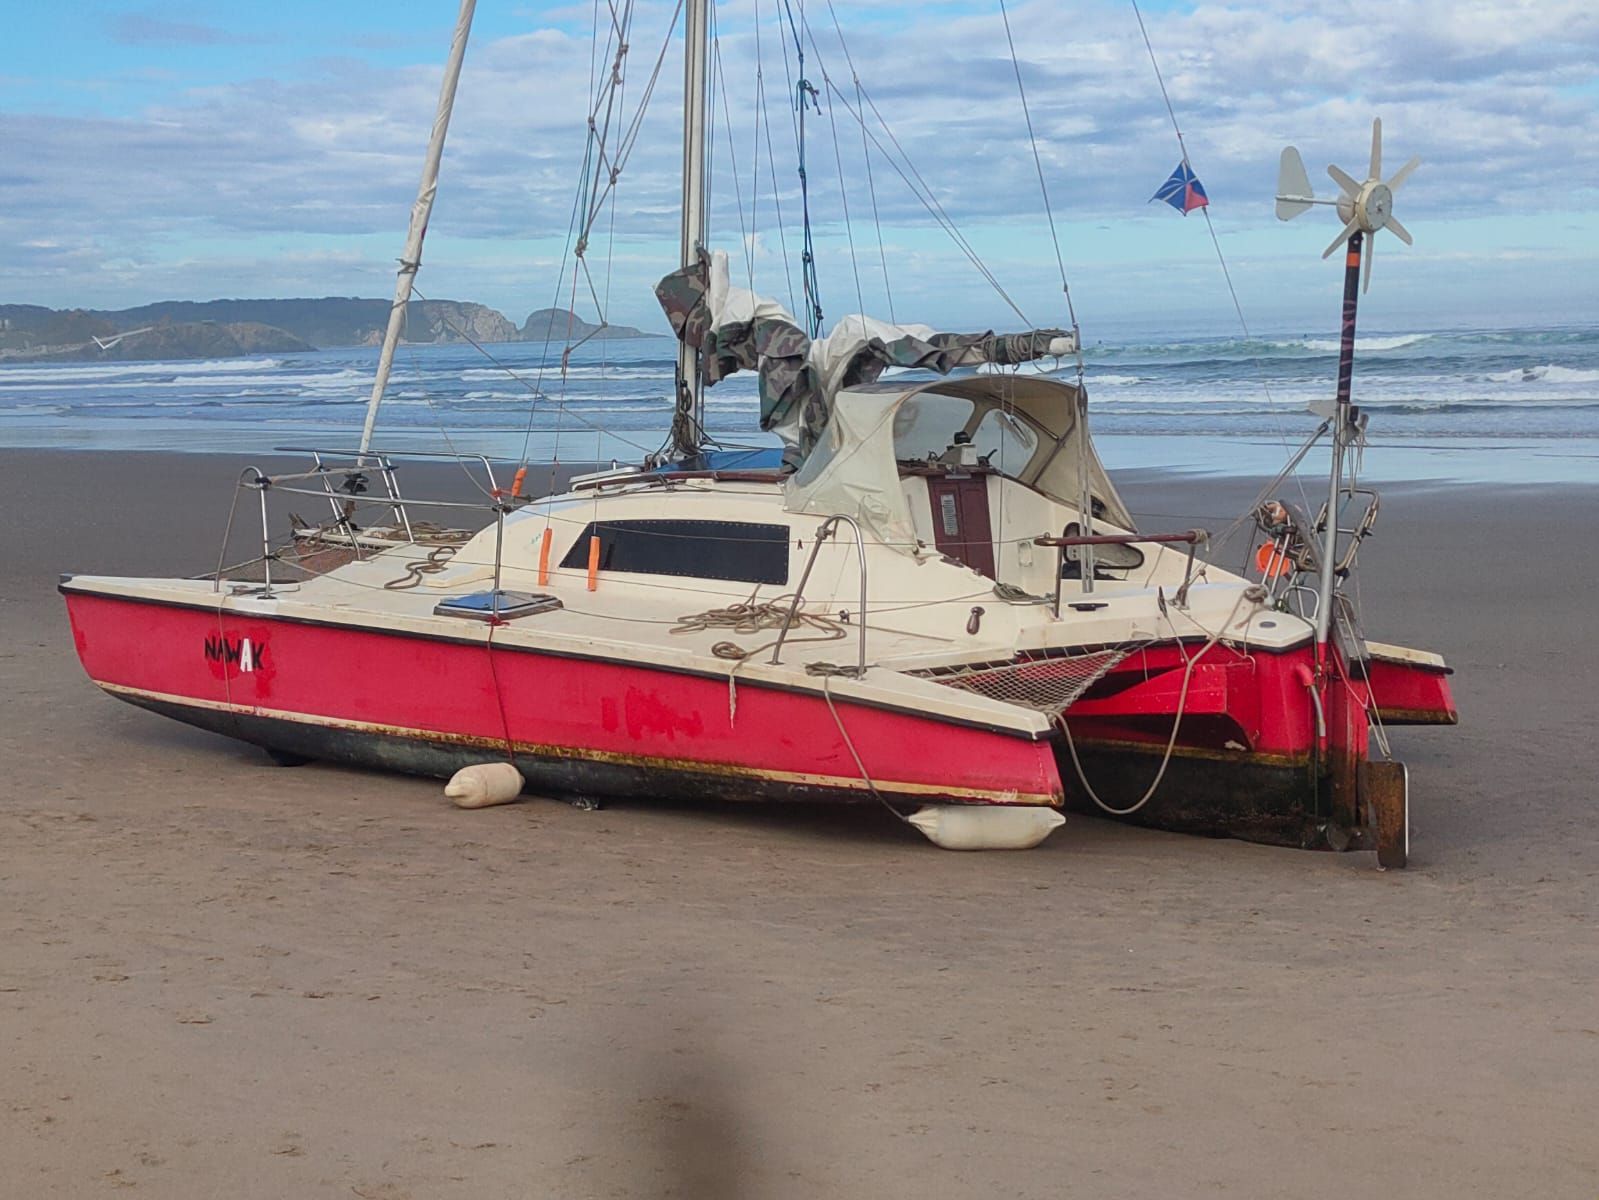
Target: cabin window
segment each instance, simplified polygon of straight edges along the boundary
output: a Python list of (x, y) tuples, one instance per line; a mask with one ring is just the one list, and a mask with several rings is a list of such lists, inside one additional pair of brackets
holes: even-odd
[(955, 435), (965, 429), (974, 411), (974, 403), (963, 398), (935, 393), (922, 393), (904, 402), (895, 413), (893, 431), (896, 460), (903, 462), (923, 461), (943, 454), (954, 440)]
[(599, 568), (606, 571), (677, 576), (766, 584), (787, 584), (789, 575), (789, 527), (785, 525), (705, 520), (628, 519), (590, 522), (576, 539), (559, 565), (564, 569), (587, 570), (591, 537), (600, 538)]
[(1038, 434), (1022, 419), (998, 406), (983, 408), (972, 429), (979, 406), (967, 399), (928, 391), (906, 401), (895, 414), (893, 429), (896, 459), (901, 462), (919, 462), (945, 455), (958, 434), (971, 430), (971, 442), (976, 452), (992, 468), (1010, 476), (1020, 476), (1039, 448)]
[(998, 408), (991, 408), (984, 415), (973, 435), (972, 441), (978, 455), (987, 459), (992, 467), (1008, 475), (1017, 476), (1031, 460), (1038, 446), (1037, 434), (1017, 417)]

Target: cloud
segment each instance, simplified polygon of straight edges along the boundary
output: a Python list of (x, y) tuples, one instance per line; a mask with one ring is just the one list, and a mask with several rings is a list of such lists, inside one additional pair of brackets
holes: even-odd
[(127, 13), (116, 16), (110, 23), (110, 34), (113, 41), (124, 46), (215, 46), (253, 42), (260, 39), (234, 34), (212, 25), (168, 20), (146, 13)]
[[(1323, 195), (1333, 191), (1320, 166), (1334, 161), (1362, 176), (1372, 114), (1383, 115), (1392, 169), (1414, 152), (1426, 161), (1401, 198), (1401, 214), (1426, 245), (1438, 224), (1496, 214), (1508, 220), (1591, 209), (1599, 186), (1599, 7), (1570, 0), (1401, 0), (1355, 12), (1305, 0), (1240, 0), (1145, 14), (1151, 39), (1224, 240), (1269, 228), (1277, 155), (1285, 141), (1299, 144)], [(204, 87), (159, 83), (161, 99), (115, 117), (0, 112), (0, 138), (12, 167), (0, 177), (0, 245), (41, 238), (63, 248), (47, 260), (0, 262), (0, 288), (77, 288), (73, 302), (101, 303), (141, 285), (129, 263), (146, 265), (146, 285), (214, 295), (206, 254), (247, 280), (243, 262), (268, 267), (286, 245), (401, 238), (437, 94), (443, 43), (421, 64), (380, 70), (358, 56), (302, 60), (293, 73)], [(916, 177), (993, 263), (1016, 271), (1028, 296), (1058, 295), (1035, 173), (998, 10), (876, 3), (838, 7), (850, 45), (847, 59), (823, 7), (811, 6), (806, 70), (825, 100), (807, 119), (809, 201), (835, 298), (854, 291), (839, 212), (847, 195), (863, 280), (879, 279), (873, 206), (887, 240), (905, 249), (895, 267), (947, 305), (992, 312), (967, 285), (977, 278), (897, 172)], [(1056, 220), (1070, 232), (1069, 262), (1142, 264), (1139, 239), (1173, 245), (1173, 214), (1145, 203), (1179, 153), (1137, 26), (1125, 6), (1026, 0), (1009, 10)], [(592, 68), (605, 72), (572, 10), (528, 17), (563, 24), (473, 43), (468, 53), (432, 233), (454, 239), (459, 264), (491, 258), (468, 249), (502, 243), (525, 257), (526, 287), (518, 291), (514, 260), (493, 272), (507, 308), (544, 304), (552, 281), (530, 245), (561, 239), (570, 222)], [(719, 8), (721, 73), (730, 94), (714, 113), (712, 225), (722, 246), (755, 241), (759, 283), (785, 289), (774, 212), (781, 205), (790, 255), (797, 253), (800, 198), (781, 28), (762, 28), (760, 55), (775, 170), (756, 120), (754, 4), (744, 0)], [(648, 316), (649, 248), (669, 261), (678, 219), (678, 78), (674, 47), (617, 192), (616, 227), (632, 253), (617, 280), (640, 296), (618, 320)], [(612, 114), (613, 129), (628, 123), (653, 66), (673, 6), (654, 0), (636, 9), (624, 105)], [(235, 37), (218, 28), (130, 13), (112, 31), (124, 45), (219, 45)], [(361, 273), (337, 255), (316, 260), (330, 272), (323, 292), (365, 287), (392, 268), (386, 251)], [(898, 157), (896, 141), (917, 171), (874, 152), (868, 191), (850, 60), (862, 72), (869, 136)], [(468, 279), (431, 251), (425, 278)], [(1209, 240), (1186, 239), (1184, 257), (1202, 265)], [(298, 263), (289, 275), (303, 281), (317, 265)], [(899, 308), (913, 292), (895, 283)]]

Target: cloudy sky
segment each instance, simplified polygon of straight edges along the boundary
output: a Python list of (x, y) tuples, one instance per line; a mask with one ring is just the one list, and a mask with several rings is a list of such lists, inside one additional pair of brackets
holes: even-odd
[[(102, 0), (11, 6), (0, 46), (0, 301), (111, 308), (167, 298), (389, 294), (454, 16), (453, 0), (377, 5), (336, 0), (133, 4)], [(1387, 174), (1414, 153), (1425, 159), (1395, 204), (1417, 246), (1381, 237), (1367, 328), (1594, 322), (1599, 316), (1599, 11), (1592, 0), (1240, 1), (1200, 5), (1147, 0), (1144, 15), (1246, 313), (1259, 329), (1316, 328), (1336, 317), (1339, 270), (1318, 256), (1338, 228), (1324, 209), (1280, 225), (1270, 211), (1278, 154), (1285, 142), (1301, 146), (1319, 195), (1332, 193), (1326, 162), (1364, 177), (1372, 115), (1384, 118)], [(811, 200), (824, 311), (887, 313), (883, 257), (897, 317), (971, 328), (1020, 324), (874, 147), (869, 188), (850, 66), (941, 206), (1034, 324), (1062, 323), (1060, 287), (997, 2), (834, 0), (848, 60), (824, 0), (807, 0), (807, 73), (822, 93), (807, 130)], [(1237, 322), (1204, 220), (1146, 202), (1179, 153), (1129, 2), (1013, 0), (1009, 9), (1062, 247), (1086, 336), (1166, 328), (1225, 331)], [(561, 294), (561, 265), (589, 110), (592, 9), (524, 0), (480, 0), (419, 287), (425, 295), (485, 301), (517, 320)], [(724, 99), (718, 98), (713, 240), (753, 266), (757, 285), (787, 301), (799, 237), (790, 74), (794, 50), (771, 0), (732, 0), (716, 9)], [(674, 45), (618, 188), (591, 241), (590, 268), (614, 321), (660, 325), (648, 285), (674, 262), (681, 77)], [(630, 122), (673, 17), (672, 4), (637, 0), (621, 111)], [(776, 224), (769, 128), (785, 228)], [(769, 121), (758, 122), (757, 62)]]

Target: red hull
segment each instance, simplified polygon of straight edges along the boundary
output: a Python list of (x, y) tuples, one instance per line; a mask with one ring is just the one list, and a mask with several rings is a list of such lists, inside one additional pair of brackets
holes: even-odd
[(1283, 653), (1245, 652), (1218, 643), (1193, 667), (1183, 696), (1184, 674), (1188, 659), (1203, 647), (1200, 643), (1181, 645), (1167, 642), (1151, 646), (1128, 656), (1072, 706), (1067, 717), (1078, 740), (1120, 742), (1164, 748), (1181, 699), (1183, 722), (1179, 745), (1186, 751), (1235, 756), (1243, 754), (1281, 765), (1301, 765), (1317, 752), (1315, 709), (1308, 686), (1314, 671), (1313, 649), (1307, 645)]
[(1456, 725), (1458, 719), (1448, 682), (1449, 668), (1404, 662), (1373, 656), (1359, 673), (1368, 681), (1380, 719), (1387, 725)]
[[(741, 680), (733, 713), (726, 676), (492, 644), (489, 627), (463, 624), (460, 634), (421, 634), (235, 613), (78, 590), (64, 589), (79, 655), (90, 678), (121, 699), (283, 753), (442, 776), (473, 762), (510, 756), (535, 790), (561, 794), (863, 800), (872, 794), (840, 730), (841, 722), (879, 793), (904, 803), (1062, 804), (1094, 812), (1062, 742), (834, 696), (837, 718), (820, 693)], [(1436, 671), (1414, 674), (1387, 663), (1369, 685), (1337, 678), (1314, 694), (1315, 662), (1310, 645), (1275, 654), (1217, 644), (1195, 664), (1183, 695), (1184, 670), (1200, 646), (1165, 643), (1131, 654), (1074, 704), (1067, 716), (1087, 781), (1114, 807), (1140, 796), (1159, 767), (1182, 698), (1178, 740), (1161, 789), (1131, 820), (1157, 827), (1297, 845), (1360, 844), (1348, 834), (1369, 819), (1352, 783), (1366, 757), (1370, 695), (1453, 714), (1446, 680)]]
[(119, 697), (195, 724), (282, 750), (430, 774), (511, 754), (533, 786), (578, 793), (691, 791), (697, 795), (864, 799), (871, 794), (838, 728), (841, 721), (879, 792), (897, 799), (920, 802), (1060, 804), (1064, 798), (1050, 743), (834, 697), (838, 722), (821, 695), (741, 681), (734, 716), (726, 678), (487, 644), (488, 628), (474, 626), (455, 639), (252, 616), (67, 590), (66, 595), (78, 654), (91, 679)]

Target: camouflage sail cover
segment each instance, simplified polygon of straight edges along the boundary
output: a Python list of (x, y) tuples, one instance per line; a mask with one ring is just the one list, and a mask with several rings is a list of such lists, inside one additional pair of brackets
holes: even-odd
[(810, 452), (830, 417), (833, 396), (843, 389), (876, 380), (889, 366), (930, 369), (943, 375), (960, 366), (985, 364), (1012, 365), (1075, 352), (1075, 335), (1057, 328), (1012, 334), (957, 334), (936, 332), (924, 325), (893, 325), (861, 316), (846, 317), (825, 337), (812, 340), (779, 303), (729, 285), (727, 255), (719, 251), (664, 277), (655, 291), (677, 337), (696, 353), (706, 387), (741, 369), (759, 372), (760, 427), (783, 438), (785, 464), (796, 468)]

